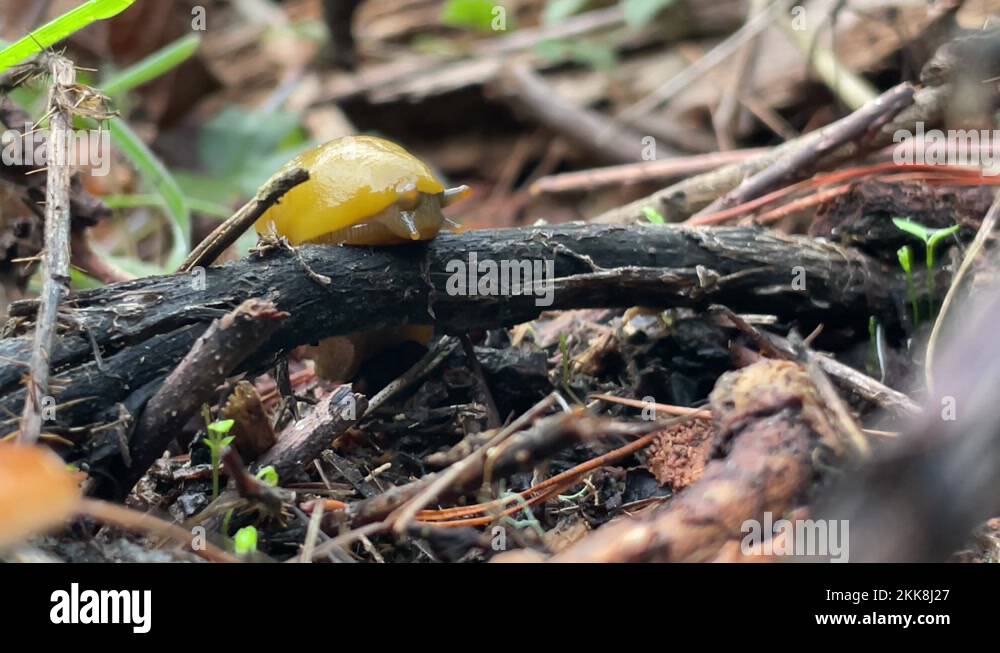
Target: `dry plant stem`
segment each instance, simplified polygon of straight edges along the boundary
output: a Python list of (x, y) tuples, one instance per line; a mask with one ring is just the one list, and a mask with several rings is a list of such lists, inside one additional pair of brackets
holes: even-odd
[[(575, 105), (560, 97), (544, 79), (528, 67), (519, 65), (509, 68), (498, 77), (495, 86), (517, 107), (530, 114), (540, 123), (580, 145), (606, 161), (618, 163), (631, 163), (641, 158), (645, 148), (643, 135), (628, 128), (622, 127), (601, 114)], [(668, 147), (657, 143), (657, 151), (670, 152)]]
[(899, 164), (888, 162), (871, 165), (849, 168), (830, 173), (817, 175), (809, 179), (789, 185), (752, 200), (727, 209), (709, 214), (703, 212), (684, 221), (685, 226), (701, 226), (716, 225), (753, 211), (797, 192), (821, 187), (827, 185), (901, 170), (916, 173), (935, 174), (947, 169), (948, 174), (959, 177), (967, 177), (971, 183), (987, 183), (990, 178), (983, 175), (981, 171), (951, 166), (935, 166), (924, 164)]
[[(709, 421), (714, 417), (709, 409), (695, 409), (667, 404), (652, 403), (648, 404), (640, 400), (618, 397), (602, 394), (592, 394), (590, 398), (640, 409), (652, 407), (657, 411), (676, 416), (692, 415), (696, 419)], [(870, 429), (861, 429), (865, 434), (880, 437), (896, 437), (898, 433), (889, 431)]]
[(99, 500), (84, 498), (81, 502), (78, 514), (90, 517), (102, 523), (133, 531), (140, 531), (155, 536), (170, 540), (210, 562), (239, 563), (239, 559), (214, 545), (206, 541), (203, 548), (192, 548), (192, 534), (183, 528), (145, 513), (141, 513), (123, 506)]
[[(833, 50), (819, 43), (819, 31), (815, 30), (809, 33), (796, 29), (789, 17), (781, 16), (777, 21), (778, 25), (795, 46), (806, 55), (810, 55), (810, 64), (819, 77), (836, 96), (850, 109), (855, 110), (874, 99), (878, 94), (877, 89), (861, 76), (855, 73), (841, 63)], [(826, 25), (825, 21), (820, 25)]]
[[(756, 68), (759, 32), (742, 45), (734, 67), (729, 74), (729, 82), (723, 89), (721, 99), (711, 119), (720, 143), (720, 149), (731, 150), (735, 147), (734, 133), (742, 111), (740, 97), (753, 81)], [(747, 16), (748, 21), (767, 9), (767, 0), (751, 0), (748, 7)]]
[[(346, 549), (349, 545), (366, 537), (384, 532), (388, 530), (387, 525), (381, 521), (364, 525), (350, 530), (330, 539), (315, 547), (311, 555), (311, 561), (315, 561), (321, 558), (331, 554), (340, 549)], [(285, 562), (294, 562), (299, 561), (299, 559), (294, 557)]]
[(873, 135), (877, 128), (889, 121), (913, 102), (914, 88), (906, 83), (896, 87), (859, 109), (846, 118), (820, 131), (820, 136), (802, 147), (793, 149), (763, 170), (745, 180), (736, 188), (703, 210), (707, 214), (747, 202), (763, 195), (790, 179), (793, 175), (800, 176), (834, 151), (847, 144), (861, 141), (867, 135)]
[(409, 82), (416, 78), (431, 75), (443, 69), (447, 73), (452, 66), (475, 65), (484, 60), (518, 53), (549, 39), (571, 38), (617, 27), (623, 23), (624, 17), (621, 7), (614, 6), (575, 15), (557, 24), (538, 28), (521, 29), (499, 38), (485, 40), (472, 51), (470, 60), (464, 62), (436, 55), (408, 56), (374, 67), (357, 75), (347, 75), (335, 78), (322, 94), (313, 101), (313, 105), (337, 102), (363, 94), (382, 92), (396, 84)]
[(722, 165), (744, 161), (767, 152), (769, 148), (753, 148), (722, 152), (670, 157), (661, 159), (551, 175), (542, 178), (530, 185), (530, 192), (534, 195), (545, 193), (571, 192), (598, 188), (610, 185), (658, 181), (700, 173), (715, 169)]
[(186, 272), (198, 266), (211, 265), (218, 256), (238, 239), (266, 210), (278, 202), (282, 196), (294, 187), (308, 180), (309, 176), (307, 171), (301, 168), (292, 168), (274, 177), (258, 190), (254, 198), (248, 202), (233, 215), (218, 226), (194, 249), (177, 271)]
[(602, 394), (590, 394), (589, 398), (641, 409), (653, 407), (656, 410), (670, 415), (679, 416), (693, 415), (697, 419), (708, 420), (712, 420), (712, 414), (710, 410), (683, 407), (666, 404), (644, 402), (640, 400), (618, 397), (612, 395)]
[[(673, 427), (692, 419), (701, 419), (701, 411), (689, 411), (678, 419), (673, 419), (657, 425), (657, 433), (648, 433), (623, 446), (596, 457), (550, 478), (519, 493), (520, 498), (528, 500), (528, 505), (533, 505), (577, 483), (582, 476), (603, 466), (622, 459), (648, 446), (653, 442), (659, 432)], [(484, 525), (459, 519), (495, 510), (517, 499), (513, 497), (505, 497), (481, 504), (444, 509), (421, 511), (417, 517), (419, 521), (433, 522), (437, 526)], [(516, 506), (498, 516), (519, 511), (520, 507)], [(496, 517), (490, 517), (491, 522)]]
[[(887, 386), (855, 369), (828, 356), (816, 355), (816, 362), (825, 373), (836, 379), (839, 385), (872, 403), (901, 416), (912, 417), (921, 414), (922, 410), (920, 406), (906, 395)], [(788, 340), (774, 334), (766, 333), (765, 337), (788, 359), (794, 358), (794, 348)]]
[[(740, 184), (748, 177), (755, 175), (779, 160), (789, 156), (800, 149), (814, 147), (829, 131), (850, 120), (850, 115), (832, 124), (788, 142), (752, 159), (727, 165), (711, 172), (686, 179), (650, 195), (595, 217), (592, 222), (610, 224), (630, 224), (644, 220), (643, 208), (655, 208), (670, 222), (679, 222), (688, 218)], [(923, 122), (930, 126), (940, 121), (945, 104), (952, 92), (952, 86), (946, 85), (921, 89), (916, 92), (913, 104), (899, 114), (891, 124), (882, 127), (871, 146), (891, 144), (893, 133), (899, 129), (914, 129), (916, 122)], [(857, 154), (857, 149), (852, 143), (836, 151), (819, 163), (825, 167), (849, 159)], [(903, 87), (913, 89), (909, 84), (902, 84), (886, 92), (882, 97), (904, 92)]]
[(488, 428), (492, 429), (501, 427), (501, 420), (497, 407), (488, 383), (483, 372), (482, 367), (475, 353), (473, 344), (467, 333), (460, 335), (460, 339), (467, 362), (472, 369), (476, 377), (487, 404)]
[(312, 561), (317, 539), (320, 532), (320, 526), (324, 510), (323, 502), (319, 502), (310, 517), (304, 542), (299, 557), (299, 562), (307, 563)]
[(933, 372), (935, 361), (937, 346), (943, 324), (966, 276), (983, 249), (988, 239), (994, 235), (998, 218), (1000, 214), (1000, 193), (998, 193), (991, 207), (982, 222), (975, 238), (966, 251), (965, 255), (959, 268), (952, 280), (935, 321), (927, 343), (925, 359), (925, 377), (928, 393), (933, 394), (934, 383)]
[(739, 29), (696, 62), (669, 80), (644, 99), (625, 109), (618, 116), (621, 121), (629, 122), (645, 115), (661, 106), (704, 74), (734, 54), (747, 42), (769, 26), (778, 14), (784, 11), (788, 4), (788, 0), (778, 0), (771, 7), (750, 19)]
[(377, 393), (368, 403), (364, 416), (370, 415), (387, 401), (401, 391), (405, 389), (427, 374), (431, 372), (447, 358), (457, 345), (456, 340), (450, 336), (443, 336), (433, 345), (423, 357), (408, 370)]
[(398, 508), (386, 518), (386, 521), (396, 533), (402, 535), (419, 512), (462, 477), (475, 469), (484, 467), (490, 450), (527, 425), (555, 402), (555, 394), (550, 394), (530, 410), (523, 414), (506, 427), (497, 432), (494, 436), (464, 459), (454, 464), (435, 478), (433, 482), (406, 503)]
[(804, 365), (821, 399), (837, 421), (837, 432), (847, 445), (846, 449), (852, 451), (857, 457), (866, 458), (871, 455), (871, 446), (863, 434), (855, 418), (833, 386), (829, 378), (823, 370), (819, 363), (819, 358), (808, 346), (803, 343), (798, 335), (793, 333), (794, 338), (791, 343), (796, 347), (799, 359)]
[(168, 377), (146, 405), (137, 424), (131, 443), (132, 464), (129, 468), (116, 464), (111, 476), (121, 483), (116, 489), (115, 495), (123, 497), (146, 471), (202, 404), (212, 399), (216, 389), (240, 363), (276, 331), (287, 314), (277, 310), (270, 302), (252, 299), (244, 302), (237, 309), (212, 323)]
[(48, 140), (47, 176), (44, 239), (44, 277), (35, 331), (26, 396), (23, 409), (19, 440), (23, 443), (34, 443), (39, 436), (42, 424), (43, 399), (49, 395), (50, 355), (57, 325), (59, 304), (64, 295), (69, 292), (70, 274), (70, 213), (69, 196), (71, 171), (67, 149), (72, 128), (70, 107), (63, 105), (62, 101), (68, 89), (75, 85), (75, 69), (72, 62), (60, 56), (53, 55), (48, 58), (53, 81), (49, 96), (50, 132)]
[(71, 235), (71, 255), (73, 265), (92, 277), (105, 284), (124, 282), (131, 280), (134, 276), (122, 270), (105, 258), (93, 251), (85, 228), (73, 228)]

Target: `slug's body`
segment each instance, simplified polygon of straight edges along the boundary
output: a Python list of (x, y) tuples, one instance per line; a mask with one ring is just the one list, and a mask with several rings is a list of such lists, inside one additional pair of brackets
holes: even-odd
[[(310, 179), (291, 190), (256, 221), (256, 229), (260, 235), (276, 234), (285, 237), (293, 246), (307, 243), (380, 246), (434, 239), (446, 221), (441, 209), (466, 195), (467, 187), (446, 189), (426, 165), (398, 145), (376, 137), (359, 136), (337, 139), (301, 154), (285, 166), (306, 168)], [(414, 340), (426, 344), (432, 334), (432, 326), (417, 325), (391, 328), (360, 334), (324, 339), (313, 351), (317, 374), (328, 379), (349, 380), (356, 374), (362, 362), (379, 351), (407, 340)]]

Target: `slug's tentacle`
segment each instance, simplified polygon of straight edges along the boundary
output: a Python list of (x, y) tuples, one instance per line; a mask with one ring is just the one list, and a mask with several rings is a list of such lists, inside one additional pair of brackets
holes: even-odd
[[(421, 234), (417, 227), (413, 211), (399, 211), (399, 220), (393, 225), (397, 228), (393, 230), (398, 236), (416, 241), (421, 239)], [(392, 229), (392, 224), (389, 228)]]
[(469, 186), (465, 185), (446, 189), (441, 195), (441, 206), (446, 208), (471, 195), (471, 190)]

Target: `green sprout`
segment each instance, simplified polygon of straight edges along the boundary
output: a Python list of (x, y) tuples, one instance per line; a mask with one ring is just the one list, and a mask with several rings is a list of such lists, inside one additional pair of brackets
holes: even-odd
[(251, 525), (239, 529), (234, 536), (234, 549), (236, 554), (243, 556), (257, 552), (258, 538), (257, 529)]
[(256, 478), (266, 485), (273, 487), (279, 486), (279, 475), (273, 465), (269, 465), (260, 469), (255, 475)]
[(519, 530), (526, 528), (533, 528), (540, 537), (544, 536), (545, 532), (537, 518), (534, 516), (529, 504), (525, 498), (518, 493), (509, 490), (502, 495), (502, 499), (508, 499), (520, 505), (522, 510), (518, 511), (525, 515), (525, 519), (514, 519), (513, 516), (504, 516), (500, 522), (510, 525)]
[(235, 436), (227, 435), (234, 424), (234, 420), (229, 419), (210, 422), (210, 417), (207, 406), (203, 406), (203, 411), (207, 427), (207, 434), (203, 444), (210, 448), (213, 485), (213, 500), (219, 496), (220, 461), (223, 450), (233, 442)]
[(909, 234), (924, 243), (925, 249), (925, 261), (927, 273), (927, 283), (929, 314), (933, 315), (935, 311), (935, 283), (933, 271), (935, 263), (935, 257), (937, 246), (946, 238), (959, 231), (959, 224), (943, 229), (931, 229), (910, 220), (902, 218), (893, 218), (893, 224), (902, 231)]
[(650, 207), (643, 207), (642, 212), (650, 224), (662, 225), (666, 224), (666, 221), (662, 214)]
[(900, 264), (906, 275), (907, 289), (913, 313), (914, 327), (919, 326), (920, 320), (919, 305), (913, 279), (912, 264), (912, 251), (910, 245), (905, 245), (898, 250), (897, 254)]

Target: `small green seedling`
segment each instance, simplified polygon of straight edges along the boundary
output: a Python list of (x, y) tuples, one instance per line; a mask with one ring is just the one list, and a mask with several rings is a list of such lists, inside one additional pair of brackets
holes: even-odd
[(237, 531), (234, 537), (234, 549), (236, 554), (242, 556), (248, 555), (257, 552), (258, 536), (257, 529), (252, 525), (241, 528)]
[(266, 485), (273, 487), (277, 487), (279, 483), (279, 476), (274, 466), (269, 465), (260, 469), (255, 475), (256, 478)]
[(933, 271), (937, 246), (946, 238), (957, 232), (961, 228), (957, 225), (943, 229), (931, 229), (910, 220), (902, 218), (893, 218), (893, 222), (896, 227), (923, 242), (925, 247), (925, 261), (927, 273), (927, 283), (929, 315), (933, 315), (935, 311), (935, 284)]
[(897, 254), (900, 264), (904, 271), (906, 276), (908, 296), (909, 296), (913, 314), (914, 328), (920, 325), (920, 319), (919, 306), (915, 287), (913, 279), (912, 264), (912, 251), (909, 245), (905, 245), (898, 250)]
[(540, 538), (544, 536), (545, 532), (537, 518), (534, 516), (529, 504), (525, 498), (518, 493), (507, 491), (501, 498), (508, 499), (518, 504), (522, 508), (517, 512), (521, 512), (525, 515), (525, 519), (516, 519), (512, 516), (505, 516), (500, 521), (519, 530), (526, 528), (533, 528)]
[(662, 214), (650, 207), (643, 207), (642, 212), (650, 224), (662, 225), (666, 224), (666, 221)]
[(220, 461), (223, 450), (233, 442), (235, 436), (227, 435), (235, 422), (231, 419), (208, 422), (207, 406), (203, 410), (206, 417), (207, 433), (204, 444), (210, 448), (213, 485), (213, 500), (219, 496)]

